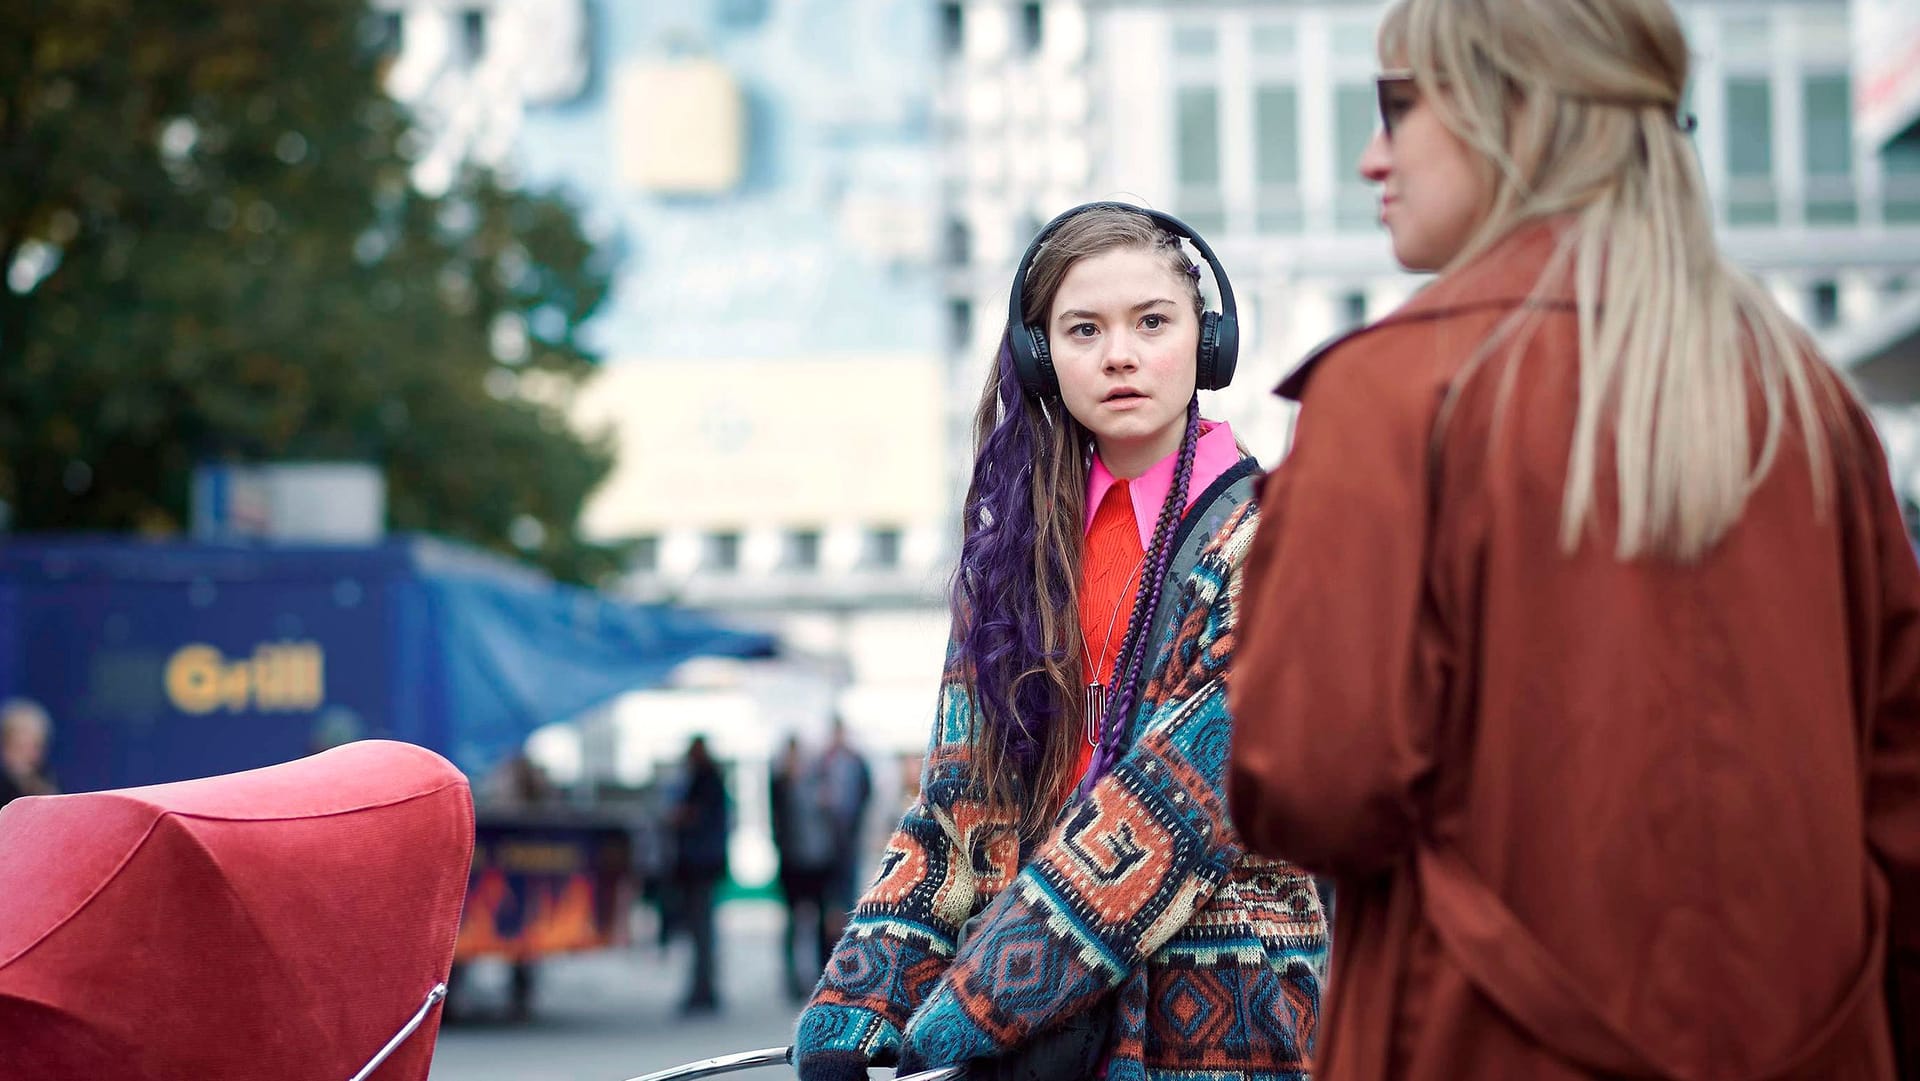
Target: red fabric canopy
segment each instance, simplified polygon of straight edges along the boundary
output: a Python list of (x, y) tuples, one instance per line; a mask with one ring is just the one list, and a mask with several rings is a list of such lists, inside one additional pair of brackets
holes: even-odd
[[(412, 1017), (449, 971), (473, 846), (472, 798), (465, 778), (441, 757), (413, 745), (367, 740), (272, 768), (153, 787), (16, 800), (0, 811), (0, 1081), (263, 1081), (348, 1081)], [(426, 1075), (440, 1018), (437, 1009), (372, 1077), (372, 1081), (421, 1081)]]

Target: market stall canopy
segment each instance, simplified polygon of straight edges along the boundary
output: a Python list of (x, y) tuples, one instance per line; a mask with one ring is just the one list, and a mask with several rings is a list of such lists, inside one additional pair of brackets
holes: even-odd
[(430, 537), (400, 536), (372, 546), (336, 547), (139, 541), (115, 537), (20, 537), (0, 545), (0, 695), (25, 695), (46, 705), (55, 722), (52, 770), (67, 791), (163, 782), (258, 767), (366, 736), (399, 739), (439, 751), (472, 777), (489, 770), (541, 725), (568, 720), (626, 691), (657, 686), (682, 662), (697, 656), (771, 656), (774, 640), (671, 605), (629, 605), (600, 592), (558, 583), (508, 560)]

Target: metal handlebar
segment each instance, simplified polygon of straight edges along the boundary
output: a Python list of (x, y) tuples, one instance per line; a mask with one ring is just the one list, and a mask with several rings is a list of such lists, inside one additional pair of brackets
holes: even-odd
[[(687, 1081), (767, 1066), (786, 1065), (789, 1061), (790, 1047), (775, 1047), (715, 1057), (632, 1078), (627, 1081)], [(964, 1072), (964, 1066), (949, 1066), (896, 1077), (894, 1081), (956, 1081)]]
[(789, 1047), (774, 1047), (711, 1058), (630, 1079), (628, 1081), (683, 1081), (689, 1079), (709, 1077), (732, 1072), (788, 1063)]
[(361, 1070), (354, 1074), (350, 1081), (365, 1081), (400, 1046), (421, 1026), (435, 1006), (443, 1001), (448, 995), (448, 987), (444, 981), (434, 985), (426, 995), (424, 1003), (412, 1017), (374, 1056)]

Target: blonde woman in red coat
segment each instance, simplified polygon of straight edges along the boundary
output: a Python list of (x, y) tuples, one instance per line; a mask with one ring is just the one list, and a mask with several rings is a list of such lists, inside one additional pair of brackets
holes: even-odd
[(1667, 0), (1401, 0), (1382, 27), (1381, 130), (1362, 159), (1401, 263), (1439, 276), (1403, 308), (1324, 350), (1282, 388), (1303, 403), (1294, 451), (1264, 486), (1232, 678), (1231, 816), (1251, 848), (1336, 878), (1334, 954), (1314, 1075), (1320, 1081), (1638, 1078), (1880, 1081), (1914, 1074), (1920, 1012), (1920, 579), (1875, 434), (1861, 405), (1765, 293), (1721, 255), (1681, 103), (1690, 52)]

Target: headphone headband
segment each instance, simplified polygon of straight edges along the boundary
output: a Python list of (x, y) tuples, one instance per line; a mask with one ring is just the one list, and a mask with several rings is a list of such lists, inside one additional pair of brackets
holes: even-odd
[(1095, 201), (1076, 206), (1054, 217), (1038, 232), (1021, 259), (1009, 294), (1008, 337), (1016, 370), (1023, 388), (1044, 395), (1058, 394), (1058, 382), (1043, 328), (1025, 323), (1023, 303), (1026, 279), (1039, 250), (1066, 221), (1092, 210), (1113, 210), (1145, 216), (1163, 231), (1191, 242), (1211, 271), (1220, 295), (1220, 313), (1206, 312), (1202, 314), (1196, 385), (1201, 389), (1218, 390), (1230, 384), (1237, 363), (1238, 345), (1237, 308), (1229, 278), (1211, 247), (1198, 232), (1174, 216), (1153, 209), (1115, 201)]

